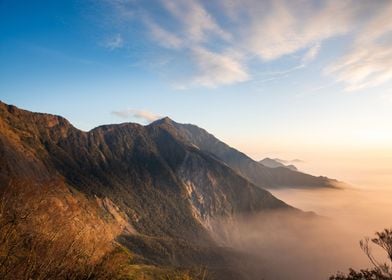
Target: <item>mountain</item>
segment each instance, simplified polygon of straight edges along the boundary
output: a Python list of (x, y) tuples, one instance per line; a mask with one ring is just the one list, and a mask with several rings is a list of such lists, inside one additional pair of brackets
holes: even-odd
[(261, 160), (258, 162), (267, 167), (273, 168), (282, 167), (283, 167), (287, 168), (293, 171), (298, 171), (298, 170), (294, 165), (290, 164), (291, 165), (286, 165), (283, 163), (284, 161), (277, 159), (272, 159), (267, 157), (262, 160)]
[[(109, 267), (116, 273), (120, 273), (119, 263), (128, 263), (120, 266), (128, 276), (143, 272), (143, 279), (149, 274), (153, 280), (170, 275), (199, 275), (191, 269), (204, 267), (219, 279), (240, 279), (244, 277), (230, 262), (236, 253), (217, 244), (212, 237), (216, 230), (214, 221), (218, 219), (235, 219), (236, 215), (275, 210), (300, 212), (278, 199), (255, 183), (255, 179), (270, 176), (262, 183), (266, 183), (272, 178), (265, 167), (252, 161), (244, 155), (232, 149), (197, 127), (178, 124), (167, 118), (155, 122), (146, 126), (130, 123), (101, 126), (87, 132), (76, 129), (65, 119), (59, 116), (26, 111), (0, 102), (0, 193), (9, 203), (0, 209), (6, 209), (11, 221), (15, 221), (14, 216), (21, 217), (18, 223), (12, 222), (16, 247), (9, 245), (7, 250), (16, 250), (20, 258), (7, 258), (2, 262), (12, 267), (25, 266), (32, 255), (32, 248), (52, 248), (57, 240), (59, 245), (54, 250), (53, 256), (64, 254), (62, 259), (72, 260), (71, 256), (83, 255), (83, 259), (91, 260), (91, 275)], [(33, 273), (28, 277), (52, 278), (51, 274), (41, 275), (44, 263), (13, 271), (16, 273)], [(251, 182), (236, 171), (260, 170), (264, 172), (254, 178)], [(52, 269), (43, 270), (49, 273), (61, 269), (61, 275), (66, 275), (63, 262), (57, 264), (51, 259)], [(51, 256), (42, 254), (50, 249), (33, 253), (40, 258), (34, 259), (38, 264)], [(75, 260), (67, 269), (68, 273), (77, 273), (70, 270), (81, 262)], [(101, 256), (100, 261), (92, 260), (94, 256)], [(68, 278), (83, 278), (71, 274)], [(87, 264), (80, 268), (84, 274)], [(11, 273), (11, 278), (22, 277)], [(38, 239), (36, 247), (30, 244)], [(115, 280), (115, 274), (107, 278)], [(95, 250), (102, 247), (99, 255)]]
[(203, 129), (191, 124), (179, 124), (167, 118), (156, 121), (156, 124), (161, 123), (169, 123), (177, 129), (177, 133), (190, 144), (211, 155), (234, 170), (239, 174), (254, 184), (260, 187), (270, 189), (282, 187), (300, 188), (311, 187), (315, 188), (324, 187), (335, 187), (337, 181), (323, 176), (315, 176), (292, 170), (286, 167), (281, 167), (271, 168), (263, 165), (258, 162), (253, 160), (243, 153), (227, 145)]

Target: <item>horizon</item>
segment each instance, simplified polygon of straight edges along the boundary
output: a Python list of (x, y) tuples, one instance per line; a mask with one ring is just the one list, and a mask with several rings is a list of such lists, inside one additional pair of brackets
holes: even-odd
[(266, 157), (288, 160), (299, 158), (304, 162), (296, 163), (301, 170), (316, 175), (324, 175), (362, 187), (392, 187), (392, 74), (392, 25), (388, 19), (392, 8), (392, 1), (310, 1), (302, 1), (297, 8), (295, 2), (285, 1), (182, 1), (42, 1), (35, 3), (8, 0), (0, 2), (0, 99), (24, 109), (61, 115), (81, 130), (89, 130), (99, 125), (127, 122), (146, 124), (165, 114), (179, 123), (192, 123), (205, 129), (227, 144), (245, 153), (253, 159), (260, 160)]

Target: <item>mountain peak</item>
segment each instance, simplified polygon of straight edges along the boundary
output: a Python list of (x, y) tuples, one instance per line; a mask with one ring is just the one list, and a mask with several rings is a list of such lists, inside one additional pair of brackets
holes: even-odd
[(171, 124), (175, 123), (172, 119), (167, 116), (164, 117), (155, 121), (150, 124), (151, 125), (156, 125), (167, 124)]

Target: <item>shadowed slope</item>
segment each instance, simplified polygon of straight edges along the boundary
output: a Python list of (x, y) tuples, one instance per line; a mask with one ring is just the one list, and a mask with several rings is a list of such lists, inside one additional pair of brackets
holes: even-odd
[(321, 176), (317, 177), (283, 167), (271, 168), (263, 165), (253, 160), (243, 153), (229, 146), (213, 136), (203, 129), (191, 124), (181, 124), (174, 122), (167, 118), (155, 122), (157, 123), (172, 123), (176, 128), (178, 133), (188, 142), (196, 146), (201, 150), (209, 153), (226, 164), (253, 183), (258, 186), (266, 188), (289, 187), (334, 187), (338, 181)]

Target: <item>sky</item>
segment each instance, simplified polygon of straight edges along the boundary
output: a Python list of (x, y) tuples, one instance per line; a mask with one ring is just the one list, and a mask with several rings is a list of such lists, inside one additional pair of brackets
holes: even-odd
[(38, 1), (0, 0), (0, 100), (29, 110), (64, 115), (77, 129), (88, 130), (102, 124), (126, 122), (148, 123), (162, 116), (168, 116), (178, 122), (196, 124), (255, 159), (261, 159), (266, 156), (301, 160), (300, 168), (313, 174), (321, 174), (362, 185), (392, 183), (392, 81), (392, 0), (335, 0), (331, 1), (291, 0), (99, 0), (74, 0)]

